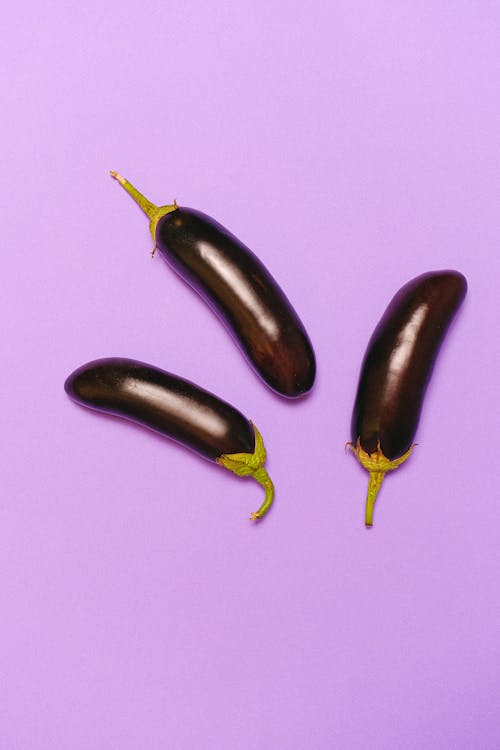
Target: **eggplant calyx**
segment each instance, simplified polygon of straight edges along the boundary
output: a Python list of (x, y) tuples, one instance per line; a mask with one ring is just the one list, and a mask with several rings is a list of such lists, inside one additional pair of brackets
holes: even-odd
[(162, 206), (157, 206), (150, 201), (143, 195), (127, 180), (115, 171), (110, 171), (111, 176), (117, 181), (139, 206), (150, 220), (150, 231), (154, 244), (152, 255), (154, 255), (156, 248), (156, 228), (159, 221), (163, 216), (179, 208), (175, 199), (173, 204)]
[(265, 492), (265, 498), (260, 508), (250, 516), (250, 520), (257, 520), (263, 517), (267, 513), (273, 502), (274, 498), (274, 486), (264, 466), (266, 459), (266, 452), (262, 437), (256, 426), (252, 424), (255, 437), (255, 447), (253, 453), (244, 453), (224, 454), (217, 458), (216, 462), (232, 472), (238, 476), (250, 476), (264, 488)]
[(373, 511), (376, 499), (384, 479), (387, 472), (397, 469), (400, 465), (408, 459), (414, 447), (413, 443), (405, 454), (395, 459), (389, 459), (383, 454), (379, 441), (376, 451), (370, 454), (361, 447), (359, 436), (354, 447), (351, 442), (346, 444), (362, 466), (369, 472), (369, 481), (366, 501), (365, 520), (365, 525), (370, 528), (373, 524)]

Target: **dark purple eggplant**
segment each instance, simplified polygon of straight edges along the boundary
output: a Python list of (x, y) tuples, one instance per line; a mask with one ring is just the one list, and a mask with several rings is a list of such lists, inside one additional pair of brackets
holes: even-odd
[(261, 435), (255, 426), (235, 408), (207, 391), (184, 379), (144, 363), (124, 358), (104, 358), (87, 363), (73, 372), (65, 382), (66, 393), (75, 401), (92, 409), (120, 416), (150, 428), (184, 445), (208, 460), (213, 461), (240, 476), (252, 476), (265, 490), (265, 499), (259, 510), (251, 515), (251, 521), (261, 518), (267, 513), (274, 499), (274, 487), (264, 467), (266, 453)]
[(308, 392), (312, 387), (315, 377), (316, 364), (312, 345), (303, 325), (284, 293), (256, 255), (219, 223), (199, 211), (174, 204), (161, 207), (155, 206), (118, 173), (110, 173), (135, 200), (150, 220), (150, 229), (154, 244), (154, 250), (158, 249), (169, 265), (200, 294), (225, 324), (255, 370), (265, 383), (282, 396), (296, 398)]
[(402, 287), (391, 301), (371, 338), (363, 361), (352, 418), (350, 447), (363, 467), (370, 472), (366, 508), (365, 524), (370, 527), (373, 522), (373, 508), (377, 495), (387, 471), (394, 470), (408, 458), (412, 450), (425, 393), (440, 346), (451, 322), (467, 291), (467, 283), (463, 275), (456, 271), (439, 271), (422, 274)]

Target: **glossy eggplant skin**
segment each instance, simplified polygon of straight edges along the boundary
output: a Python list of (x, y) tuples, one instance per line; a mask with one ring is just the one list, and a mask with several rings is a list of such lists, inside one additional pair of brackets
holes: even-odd
[(120, 416), (150, 428), (184, 445), (205, 458), (215, 462), (222, 455), (238, 453), (253, 453), (255, 446), (255, 438), (253, 426), (237, 409), (189, 381), (144, 363), (124, 358), (106, 358), (93, 361), (75, 370), (65, 381), (65, 390), (73, 400), (95, 410)]
[(308, 392), (314, 383), (316, 367), (313, 348), (303, 325), (284, 293), (259, 259), (229, 231), (210, 217), (196, 210), (177, 206), (174, 210), (161, 217), (157, 223), (155, 234), (156, 247), (174, 270), (200, 294), (224, 322), (258, 374), (274, 391), (287, 398), (296, 398)]
[(368, 455), (376, 454), (378, 450), (391, 461), (404, 455), (411, 447), (419, 421), (423, 399), (439, 349), (448, 328), (467, 291), (467, 282), (461, 273), (452, 270), (425, 273), (404, 285), (391, 301), (370, 340), (362, 366), (352, 419), (351, 434), (353, 447), (358, 443)]

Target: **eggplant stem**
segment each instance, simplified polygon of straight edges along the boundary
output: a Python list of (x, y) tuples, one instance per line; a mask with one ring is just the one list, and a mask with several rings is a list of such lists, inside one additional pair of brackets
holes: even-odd
[(366, 501), (365, 522), (366, 527), (372, 527), (373, 523), (373, 510), (378, 493), (385, 477), (385, 472), (375, 471), (371, 471), (369, 474), (369, 481)]
[(348, 448), (356, 457), (359, 462), (369, 473), (369, 482), (366, 502), (365, 523), (367, 527), (373, 526), (373, 511), (376, 499), (386, 473), (396, 469), (407, 460), (416, 444), (412, 444), (405, 454), (395, 459), (388, 459), (383, 453), (379, 442), (377, 446), (377, 450), (370, 454), (363, 449), (360, 442), (359, 436), (355, 446), (350, 442), (346, 443), (345, 448)]
[(259, 509), (251, 514), (250, 520), (257, 520), (263, 517), (267, 513), (273, 502), (274, 498), (274, 486), (264, 466), (266, 459), (266, 453), (262, 437), (256, 426), (252, 425), (255, 437), (255, 445), (253, 453), (244, 453), (224, 454), (216, 459), (216, 463), (223, 466), (238, 476), (250, 476), (262, 486), (265, 490), (265, 497), (263, 502)]
[(124, 189), (139, 206), (150, 220), (151, 220), (155, 217), (158, 210), (158, 207), (150, 201), (143, 195), (129, 182), (116, 171), (111, 171), (110, 174)]
[(251, 513), (250, 520), (257, 520), (263, 517), (267, 512), (273, 503), (275, 490), (274, 491), (274, 486), (265, 468), (262, 466), (250, 475), (265, 489), (265, 497), (263, 502), (258, 511)]
[(141, 193), (127, 180), (115, 171), (110, 171), (111, 176), (115, 179), (140, 207), (150, 221), (150, 231), (154, 243), (153, 256), (156, 249), (156, 228), (160, 218), (165, 215), (179, 208), (175, 200), (173, 204), (162, 206), (157, 206), (150, 201)]

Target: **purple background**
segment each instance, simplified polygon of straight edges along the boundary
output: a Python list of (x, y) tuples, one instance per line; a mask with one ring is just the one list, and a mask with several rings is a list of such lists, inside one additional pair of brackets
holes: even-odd
[[(22, 0), (2, 10), (2, 118), (2, 455), (0, 519), (0, 747), (9, 750), (143, 748), (270, 750), (316, 748), (388, 750), (432, 748), (493, 750), (500, 747), (500, 609), (498, 585), (500, 559), (498, 290), (500, 222), (500, 10), (497, 2), (246, 2), (46, 3)], [(108, 169), (118, 169), (157, 203), (177, 201), (214, 215), (253, 248), (285, 288), (312, 336), (320, 365), (313, 396), (294, 405), (273, 396), (255, 376), (217, 319), (159, 258), (151, 259), (147, 221), (108, 175)], [(404, 282), (425, 270), (459, 268), (469, 280), (469, 294), (443, 348), (426, 400), (414, 455), (382, 488), (371, 533), (362, 525), (367, 476), (344, 451), (359, 368), (369, 336), (391, 297)], [(246, 520), (261, 500), (261, 490), (145, 430), (76, 408), (62, 392), (66, 374), (88, 360), (111, 354), (147, 360), (200, 383), (242, 409), (259, 426), (268, 448), (268, 467), (277, 487), (275, 508), (258, 526)]]

